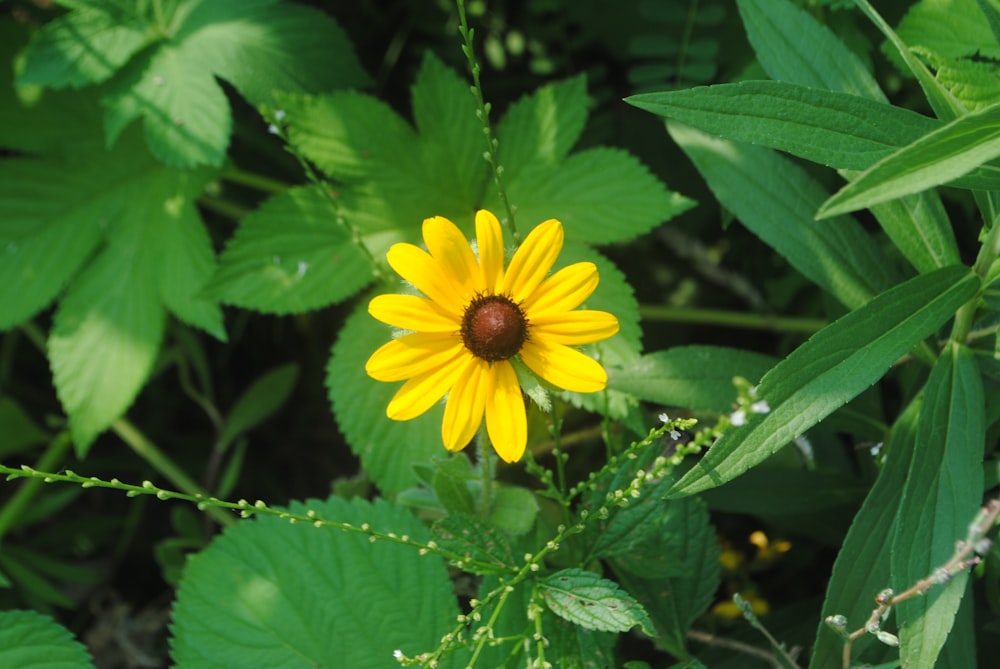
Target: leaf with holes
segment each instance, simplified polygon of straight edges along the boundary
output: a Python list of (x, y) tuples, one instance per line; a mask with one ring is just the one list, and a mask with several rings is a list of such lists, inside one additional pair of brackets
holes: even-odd
[(656, 633), (646, 612), (638, 602), (619, 588), (617, 584), (592, 572), (574, 568), (561, 570), (539, 581), (538, 586), (542, 597), (551, 611), (566, 620), (591, 630), (615, 632), (625, 632), (638, 624), (647, 636), (655, 637)]
[(436, 521), (432, 527), (432, 534), (435, 540), (443, 549), (463, 555), (467, 559), (455, 564), (465, 571), (481, 575), (509, 572), (514, 565), (512, 549), (505, 533), (494, 525), (474, 516), (466, 514), (453, 514)]

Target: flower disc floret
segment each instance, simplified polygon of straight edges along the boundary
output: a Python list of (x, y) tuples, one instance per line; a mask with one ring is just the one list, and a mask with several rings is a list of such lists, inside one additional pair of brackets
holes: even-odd
[(509, 463), (522, 457), (527, 441), (526, 411), (512, 360), (517, 356), (531, 371), (553, 385), (575, 392), (595, 392), (605, 388), (608, 376), (600, 364), (573, 347), (612, 337), (619, 329), (617, 318), (606, 312), (577, 308), (595, 291), (599, 278), (595, 264), (587, 262), (575, 263), (549, 274), (563, 245), (563, 225), (553, 218), (532, 229), (505, 268), (503, 238), (499, 220), (491, 213), (482, 209), (475, 216), (478, 258), (462, 233), (450, 220), (438, 216), (423, 221), (423, 237), (426, 250), (408, 243), (393, 244), (386, 256), (391, 267), (423, 295), (379, 295), (369, 303), (369, 312), (378, 320), (409, 332), (379, 347), (366, 362), (366, 373), (380, 381), (405, 381), (386, 408), (387, 415), (396, 421), (417, 418), (447, 394), (441, 440), (449, 450), (461, 450), (472, 438), (485, 417), (487, 432), (496, 452)]

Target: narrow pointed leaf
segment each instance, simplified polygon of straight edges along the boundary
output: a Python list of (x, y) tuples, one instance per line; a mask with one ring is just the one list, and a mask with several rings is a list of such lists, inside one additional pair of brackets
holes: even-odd
[[(984, 393), (979, 371), (971, 351), (963, 345), (953, 344), (946, 348), (928, 379), (916, 437), (916, 454), (902, 491), (900, 514), (892, 545), (891, 560), (892, 585), (898, 592), (927, 576), (949, 559), (955, 550), (956, 542), (966, 537), (969, 524), (977, 512), (983, 493), (982, 461), (985, 437)], [(961, 571), (945, 584), (934, 588), (924, 595), (902, 602), (897, 606), (896, 615), (900, 625), (900, 654), (904, 666), (932, 669), (947, 638), (966, 589), (969, 571)]]
[(764, 376), (758, 387), (758, 396), (769, 403), (770, 413), (750, 417), (746, 425), (726, 432), (707, 453), (670, 491), (671, 496), (689, 495), (722, 484), (761, 462), (881, 378), (896, 360), (952, 317), (956, 309), (975, 294), (979, 286), (979, 278), (964, 267), (950, 267), (916, 277), (890, 289), (817, 333)]
[(816, 215), (821, 218), (829, 217), (870, 206), (947, 183), (1000, 156), (1000, 103), (961, 117), (888, 156), (867, 170), (825, 202)]

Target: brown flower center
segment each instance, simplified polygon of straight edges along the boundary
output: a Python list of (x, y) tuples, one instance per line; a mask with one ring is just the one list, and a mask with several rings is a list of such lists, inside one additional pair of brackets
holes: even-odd
[(493, 362), (509, 359), (519, 351), (527, 338), (527, 320), (521, 308), (508, 297), (500, 295), (479, 295), (474, 298), (465, 311), (462, 322), (461, 333), (464, 344), (473, 354), (482, 359)]

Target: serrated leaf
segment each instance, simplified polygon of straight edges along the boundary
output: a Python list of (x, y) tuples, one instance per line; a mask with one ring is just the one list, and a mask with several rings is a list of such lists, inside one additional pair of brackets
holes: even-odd
[(24, 669), (93, 669), (94, 665), (86, 648), (74, 638), (68, 630), (50, 617), (34, 611), (22, 610), (0, 611), (0, 666)]
[(408, 421), (393, 421), (386, 416), (386, 408), (399, 384), (378, 382), (366, 375), (363, 364), (381, 344), (393, 337), (392, 328), (376, 321), (366, 312), (367, 300), (363, 300), (342, 327), (327, 368), (326, 382), (335, 417), (352, 450), (361, 460), (362, 466), (370, 478), (386, 494), (402, 491), (417, 484), (418, 480), (413, 465), (430, 462), (433, 457), (445, 453), (441, 433), (444, 405), (438, 404), (423, 415)]
[(56, 86), (95, 83), (108, 79), (106, 133), (111, 144), (122, 129), (136, 119), (142, 119), (150, 150), (168, 165), (188, 167), (203, 164), (220, 165), (228, 145), (232, 122), (228, 102), (215, 77), (229, 81), (252, 105), (273, 104), (275, 91), (318, 91), (343, 86), (364, 85), (368, 80), (352, 51), (345, 34), (330, 16), (311, 8), (267, 0), (216, 0), (209, 2), (191, 0), (163, 5), (145, 3), (128, 11), (113, 6), (79, 7), (42, 29), (28, 54), (28, 64), (19, 82)]
[(614, 557), (612, 561), (621, 584), (644, 605), (660, 635), (659, 639), (673, 654), (682, 657), (687, 632), (692, 624), (712, 603), (721, 578), (720, 548), (704, 502), (696, 497), (662, 502), (662, 512), (655, 520), (658, 530), (628, 552)]
[(729, 142), (674, 123), (667, 123), (670, 135), (694, 163), (721, 204), (734, 213), (744, 225), (789, 261), (798, 271), (849, 307), (858, 306), (897, 281), (871, 238), (852, 218), (842, 217), (834, 221), (815, 222), (814, 214), (828, 194), (805, 171), (780, 156), (763, 148)]
[(34, 35), (24, 55), (24, 62), (18, 80), (21, 86), (38, 85), (58, 88), (69, 87), (77, 88), (107, 80), (141, 48), (155, 39), (152, 21), (132, 7), (132, 12), (124, 6), (105, 2), (101, 7), (81, 7), (51, 21)]
[(872, 166), (826, 201), (816, 214), (818, 218), (825, 218), (867, 207), (950, 182), (1000, 155), (1000, 104), (995, 104), (982, 110), (964, 115), (889, 155)]
[(238, 399), (226, 417), (225, 424), (217, 443), (218, 448), (225, 449), (239, 436), (269, 418), (286, 402), (294, 387), (299, 375), (298, 364), (290, 363), (273, 369), (260, 376)]
[(546, 652), (557, 658), (560, 669), (617, 669), (616, 658), (614, 650), (616, 635), (606, 632), (595, 631), (567, 621), (549, 612), (543, 611), (542, 625), (549, 647)]
[(594, 573), (580, 569), (564, 569), (540, 580), (538, 586), (541, 596), (551, 611), (566, 620), (590, 630), (613, 632), (625, 632), (638, 624), (647, 636), (656, 636), (647, 614), (638, 602), (619, 588), (617, 584)]
[(476, 478), (468, 458), (463, 454), (458, 454), (434, 459), (434, 467), (431, 479), (431, 486), (441, 506), (451, 514), (471, 515), (476, 513), (476, 503), (468, 484)]
[(495, 525), (468, 514), (451, 514), (435, 522), (431, 530), (434, 539), (442, 549), (454, 552), (465, 556), (467, 560), (473, 560), (476, 564), (465, 561), (460, 565), (461, 570), (480, 575), (505, 573), (515, 566), (511, 545), (505, 533)]
[(220, 257), (219, 266), (207, 290), (225, 303), (269, 313), (298, 313), (334, 304), (352, 296), (372, 280), (374, 269), (370, 260), (353, 240), (331, 200), (314, 185), (289, 190), (268, 200), (259, 208), (244, 218)]
[(761, 462), (878, 380), (898, 358), (945, 323), (961, 305), (975, 294), (980, 280), (965, 267), (950, 267), (916, 277), (886, 291), (817, 333), (764, 376), (758, 387), (758, 396), (769, 403), (770, 413), (752, 415), (745, 426), (727, 431), (705, 455), (670, 491), (671, 496), (689, 495), (722, 484)]
[(732, 380), (736, 375), (755, 383), (776, 363), (771, 357), (748, 351), (716, 346), (680, 346), (646, 355), (625, 366), (609, 369), (609, 388), (632, 394), (639, 399), (668, 407), (672, 406), (725, 412), (731, 408), (737, 392)]
[(582, 75), (543, 86), (515, 102), (502, 117), (497, 129), (500, 162), (506, 179), (515, 180), (520, 171), (535, 163), (556, 164), (564, 160), (582, 132), (587, 118), (588, 97), (586, 90), (586, 78)]
[[(893, 587), (900, 591), (931, 573), (949, 560), (955, 550), (955, 542), (964, 539), (982, 499), (983, 489), (982, 457), (985, 439), (984, 398), (982, 383), (972, 352), (963, 345), (952, 344), (944, 350), (927, 381), (923, 406), (918, 420), (914, 460), (902, 491), (900, 514), (893, 537), (890, 563)], [(945, 585), (933, 588), (923, 596), (900, 602), (895, 609), (900, 626), (900, 657), (905, 666), (933, 668), (947, 638), (966, 589), (969, 571), (963, 570), (952, 577)]]
[[(210, 667), (261, 666), (278, 669), (308, 666), (381, 669), (394, 663), (393, 652), (396, 648), (411, 656), (436, 648), (458, 613), (452, 587), (441, 561), (421, 557), (414, 548), (385, 541), (370, 542), (365, 535), (286, 522), (270, 515), (229, 528), (206, 549), (188, 559), (172, 615), (171, 655), (178, 669)], [(427, 530), (405, 509), (380, 500), (373, 503), (332, 499), (291, 504), (289, 511), (302, 514), (311, 508), (319, 517), (395, 533), (426, 542)], [(459, 666), (461, 658), (448, 656), (442, 660), (443, 666)]]
[(57, 309), (48, 343), (48, 353), (58, 397), (68, 416), (78, 457), (83, 457), (96, 436), (127, 410), (146, 381), (156, 359), (162, 338), (165, 315), (157, 294), (156, 280), (150, 268), (156, 249), (144, 244), (142, 222), (134, 222), (119, 240), (112, 240), (98, 258), (76, 279)]
[(847, 48), (833, 32), (806, 11), (788, 0), (738, 0), (738, 8), (750, 42), (761, 65), (772, 79), (797, 83), (810, 87), (850, 93), (878, 101), (885, 101), (885, 97), (873, 76), (854, 52)]
[[(598, 147), (573, 154), (560, 164), (554, 165), (538, 162), (527, 166), (514, 178), (507, 182), (508, 197), (517, 204), (518, 221), (530, 221), (533, 225), (550, 218), (558, 218), (564, 224), (568, 238), (595, 244), (627, 241), (645, 233), (693, 206), (693, 201), (679, 194), (667, 191), (661, 182), (631, 154), (617, 149)], [(495, 194), (489, 193), (486, 207), (496, 211), (502, 210)]]
[(957, 58), (978, 55), (989, 58), (1000, 59), (1000, 47), (976, 0), (925, 0), (912, 4), (896, 29), (897, 35), (908, 45), (928, 48), (950, 58)]

